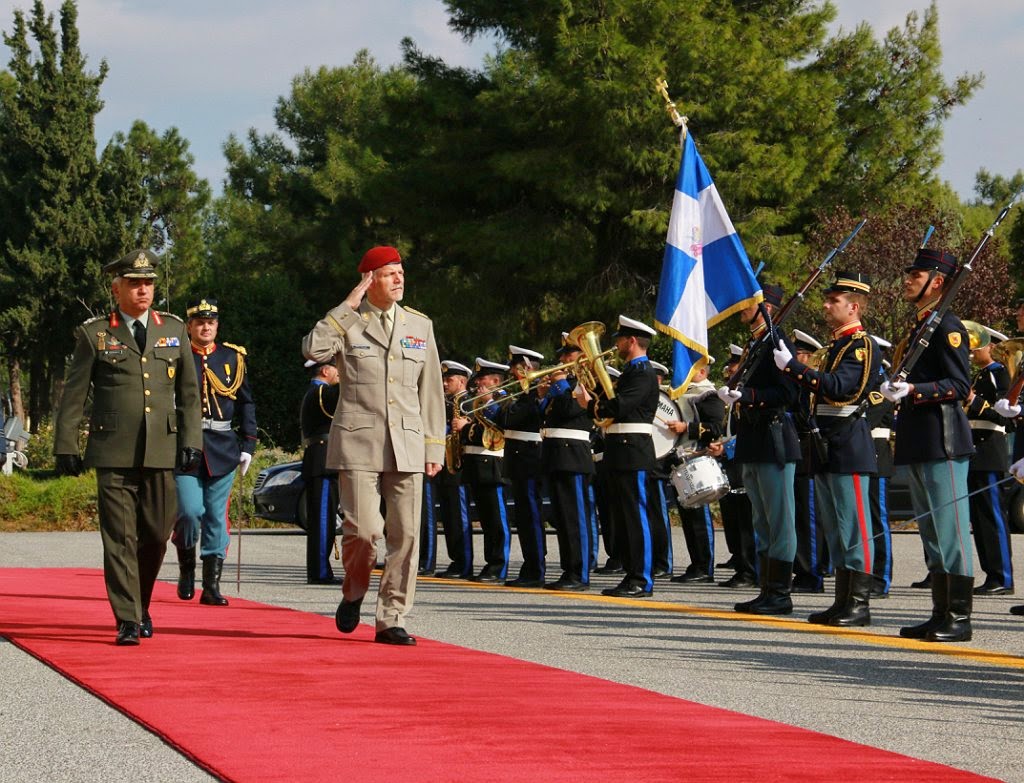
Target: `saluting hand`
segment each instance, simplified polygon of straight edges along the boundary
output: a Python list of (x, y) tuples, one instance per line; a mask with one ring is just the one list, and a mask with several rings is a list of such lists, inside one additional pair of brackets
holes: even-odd
[(354, 310), (359, 307), (366, 292), (370, 286), (373, 280), (373, 272), (365, 272), (362, 276), (360, 283), (354, 288), (346, 298), (345, 302)]

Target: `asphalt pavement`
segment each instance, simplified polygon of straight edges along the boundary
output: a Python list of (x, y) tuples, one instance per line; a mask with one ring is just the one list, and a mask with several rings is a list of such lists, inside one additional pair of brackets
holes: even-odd
[[(924, 620), (930, 612), (930, 593), (906, 586), (924, 574), (920, 543), (915, 533), (894, 536), (895, 584), (891, 597), (872, 604), (873, 626), (852, 631), (809, 626), (805, 616), (831, 604), (830, 595), (794, 595), (795, 611), (791, 618), (754, 618), (733, 613), (733, 602), (751, 597), (754, 591), (658, 582), (652, 599), (605, 599), (598, 592), (619, 578), (595, 576), (590, 593), (563, 594), (422, 578), (407, 626), (413, 634), (579, 672), (794, 725), (1010, 781), (1024, 781), (1024, 618), (1008, 615), (1009, 606), (1024, 601), (1024, 595), (975, 599), (974, 641), (959, 645), (935, 645), (899, 639), (898, 627)], [(0, 781), (211, 780), (207, 774), (149, 732), (7, 642), (0, 640)], [(304, 584), (304, 538), (289, 531), (249, 531), (243, 536), (240, 592), (236, 592), (238, 540), (235, 536), (222, 584), (224, 594), (333, 617), (341, 588)], [(101, 567), (101, 545), (98, 533), (0, 533), (0, 567)], [(680, 529), (674, 529), (677, 570), (687, 562)], [(177, 571), (172, 547), (160, 578), (173, 582)], [(550, 538), (549, 578), (556, 578), (556, 543)], [(1019, 536), (1014, 571), (1024, 576)], [(195, 603), (196, 613), (218, 611)], [(792, 770), (796, 780), (813, 771)], [(512, 575), (519, 566), (514, 545)], [(368, 605), (363, 620), (373, 622)]]

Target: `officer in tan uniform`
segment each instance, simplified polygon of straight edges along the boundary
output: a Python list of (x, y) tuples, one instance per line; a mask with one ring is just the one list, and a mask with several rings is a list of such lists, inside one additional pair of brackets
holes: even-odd
[[(378, 592), (375, 642), (404, 645), (416, 644), (402, 625), (414, 599), (423, 474), (434, 477), (444, 463), (445, 411), (440, 364), (431, 321), (421, 313), (398, 305), (404, 294), (404, 269), (397, 249), (381, 245), (366, 252), (358, 268), (363, 279), (342, 303), (329, 312), (303, 340), (303, 354), (314, 362), (334, 361), (338, 367), (341, 391), (329, 437), (327, 467), (338, 470), (343, 520), (342, 556), (345, 573), (343, 596), (336, 614), (337, 628), (346, 634), (358, 627), (360, 607), (375, 563), (375, 542), (386, 535), (387, 553)], [(386, 506), (387, 521), (381, 514), (381, 500)]]
[[(100, 527), (104, 553), (104, 570), (107, 592), (118, 626), (117, 644), (134, 645), (154, 632), (149, 611), (150, 598), (177, 515), (174, 467), (193, 472), (199, 465), (203, 443), (196, 372), (184, 323), (176, 316), (151, 310), (158, 257), (149, 251), (137, 250), (103, 268), (114, 275), (112, 291), (118, 307), (108, 315), (86, 321), (76, 331), (76, 343), (55, 425), (55, 449), (58, 473), (77, 476), (85, 466), (96, 468)], [(92, 408), (84, 463), (78, 452), (79, 429), (91, 390)]]

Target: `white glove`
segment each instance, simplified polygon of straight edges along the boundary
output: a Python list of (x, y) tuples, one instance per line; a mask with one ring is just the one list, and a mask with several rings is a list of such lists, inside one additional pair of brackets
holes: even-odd
[(880, 393), (888, 400), (894, 403), (908, 395), (910, 391), (910, 387), (909, 383), (900, 381), (890, 381), (883, 383), (880, 387)]
[(1011, 465), (1009, 469), (1011, 473), (1018, 482), (1024, 482), (1024, 459), (1021, 459)]
[(240, 455), (239, 464), (241, 475), (245, 476), (249, 468), (252, 461), (252, 455), (243, 451)]
[(1001, 416), (1005, 418), (1014, 418), (1021, 414), (1022, 409), (1020, 405), (1010, 405), (1006, 398), (1001, 398), (994, 404), (993, 409)]
[(742, 395), (741, 392), (730, 389), (726, 386), (720, 387), (717, 392), (717, 396), (728, 405), (730, 405), (741, 399)]
[(774, 361), (779, 370), (784, 370), (793, 358), (792, 354), (784, 342), (778, 347), (773, 350)]

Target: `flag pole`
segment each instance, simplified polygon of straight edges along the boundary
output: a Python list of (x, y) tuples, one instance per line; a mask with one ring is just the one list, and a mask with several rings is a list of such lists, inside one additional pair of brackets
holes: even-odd
[(687, 130), (688, 117), (681, 115), (678, 111), (676, 105), (671, 99), (668, 93), (668, 85), (666, 79), (657, 79), (655, 85), (657, 90), (666, 102), (666, 109), (673, 123), (681, 129), (682, 137), (685, 138)]

